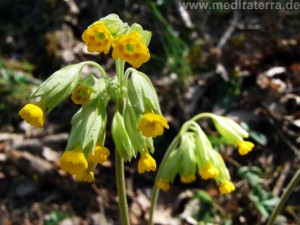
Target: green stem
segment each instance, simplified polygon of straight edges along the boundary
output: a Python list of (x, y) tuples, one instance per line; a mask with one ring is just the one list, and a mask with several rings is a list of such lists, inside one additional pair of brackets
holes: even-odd
[(124, 225), (130, 225), (129, 218), (127, 202), (126, 193), (125, 179), (124, 168), (124, 162), (118, 151), (116, 149), (115, 153), (116, 161), (116, 180), (117, 184), (118, 200), (119, 208), (121, 219), (121, 224)]
[(273, 225), (277, 216), (281, 211), (283, 207), (292, 193), (294, 188), (300, 181), (300, 168), (299, 168), (286, 188), (281, 197), (279, 203), (273, 211), (271, 215), (267, 224), (268, 225)]
[(87, 62), (82, 62), (86, 65), (93, 66), (97, 68), (101, 74), (102, 76), (107, 77), (107, 75), (105, 71), (99, 64), (92, 61), (85, 61)]
[(180, 135), (177, 135), (169, 146), (165, 154), (164, 155), (162, 162), (160, 164), (154, 183), (153, 190), (151, 198), (151, 204), (149, 214), (149, 218), (148, 225), (153, 225), (154, 214), (154, 210), (157, 204), (157, 200), (159, 195), (159, 189), (156, 184), (161, 175), (164, 165), (171, 152), (176, 146), (179, 143), (179, 139)]

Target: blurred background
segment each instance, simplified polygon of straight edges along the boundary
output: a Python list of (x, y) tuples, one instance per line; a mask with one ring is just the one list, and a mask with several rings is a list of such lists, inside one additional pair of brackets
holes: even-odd
[[(156, 149), (155, 157), (159, 164), (164, 152), (184, 121), (199, 113), (206, 111), (229, 116), (242, 122), (242, 126), (250, 132), (250, 139), (257, 147), (248, 155), (241, 158), (233, 147), (225, 146), (217, 135), (210, 121), (201, 122), (216, 150), (220, 151), (229, 169), (237, 189), (231, 196), (220, 196), (214, 182), (199, 180), (189, 185), (181, 184), (177, 178), (170, 191), (160, 195), (155, 222), (162, 225), (183, 224), (261, 225), (265, 223), (282, 192), (300, 165), (299, 135), (300, 125), (300, 9), (282, 10), (206, 10), (181, 7), (183, 2), (194, 2), (198, 1), (159, 0), (155, 1), (75, 0), (0, 0), (0, 7), (0, 213), (0, 225), (34, 224), (59, 225), (76, 224), (120, 224), (118, 212), (114, 173), (114, 157), (95, 172), (95, 182), (91, 184), (77, 183), (59, 169), (58, 160), (66, 145), (72, 115), (79, 109), (68, 99), (57, 107), (47, 118), (46, 126), (42, 129), (34, 129), (18, 118), (18, 111), (29, 101), (28, 96), (35, 87), (61, 67), (86, 60), (92, 60), (101, 64), (110, 75), (114, 75), (114, 63), (108, 55), (89, 54), (80, 36), (87, 26), (110, 13), (117, 13), (122, 20), (131, 24), (136, 22), (153, 33), (150, 45), (151, 60), (139, 69), (151, 78), (159, 95), (163, 114), (168, 118), (171, 129), (155, 141)], [(132, 224), (146, 224), (150, 202), (149, 198), (155, 173), (137, 174), (137, 159), (130, 164), (126, 164), (127, 194)], [(276, 224), (300, 224), (300, 186), (298, 185)], [(107, 146), (114, 149), (108, 130)], [(209, 4), (217, 1), (208, 0)]]

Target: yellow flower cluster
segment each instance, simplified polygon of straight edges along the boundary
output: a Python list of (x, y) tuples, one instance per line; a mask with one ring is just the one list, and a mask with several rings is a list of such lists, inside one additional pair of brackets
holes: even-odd
[(150, 54), (148, 48), (143, 41), (140, 34), (138, 32), (134, 32), (127, 34), (122, 34), (115, 38), (111, 35), (109, 31), (103, 22), (100, 20), (90, 26), (84, 31), (82, 35), (82, 39), (87, 46), (89, 52), (96, 52), (108, 54), (111, 47), (113, 47), (112, 57), (115, 59), (119, 59), (124, 60), (135, 68), (139, 67), (150, 59)]
[(101, 164), (107, 161), (110, 154), (109, 150), (101, 145), (96, 145), (95, 149), (94, 150), (94, 155), (90, 150), (87, 157), (86, 158), (82, 150), (78, 149), (70, 150), (65, 151), (61, 157), (60, 160), (60, 166), (62, 170), (71, 174), (71, 175), (75, 175), (76, 180), (79, 181), (87, 182), (91, 182), (94, 180), (94, 176), (93, 167), (99, 163), (100, 164)]
[(26, 104), (19, 112), (19, 116), (24, 119), (27, 123), (37, 128), (39, 128), (43, 127), (45, 120), (44, 110), (39, 106), (34, 104)]

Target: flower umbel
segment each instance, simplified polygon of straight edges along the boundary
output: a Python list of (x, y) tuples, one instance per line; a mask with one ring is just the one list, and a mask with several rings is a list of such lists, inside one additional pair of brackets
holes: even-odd
[(65, 151), (61, 157), (60, 159), (60, 163), (61, 169), (73, 175), (81, 175), (88, 167), (88, 163), (83, 153), (84, 152), (77, 151), (73, 150), (75, 151)]
[(87, 46), (89, 52), (100, 52), (98, 53), (104, 52), (106, 55), (109, 51), (113, 41), (113, 37), (105, 26), (103, 22), (99, 19), (98, 21), (94, 23), (85, 30), (82, 35), (82, 39), (85, 43)]
[(72, 101), (76, 104), (81, 105), (82, 105), (88, 102), (90, 98), (90, 91), (88, 87), (86, 86), (80, 85), (79, 84), (73, 92), (71, 96)]
[(20, 116), (29, 124), (37, 128), (39, 128), (43, 127), (45, 119), (44, 117), (44, 113), (43, 109), (39, 106), (34, 104), (26, 104), (19, 112), (19, 116)]
[(92, 154), (91, 150), (88, 154), (87, 159), (88, 162), (91, 162), (95, 164), (101, 164), (107, 161), (110, 154), (110, 153), (109, 149), (101, 145), (96, 145), (95, 149), (94, 150), (94, 154)]
[(154, 158), (152, 157), (148, 151), (149, 150), (147, 150), (143, 152), (142, 151), (141, 156), (138, 162), (138, 173), (144, 173), (145, 171), (149, 172), (150, 171), (155, 171), (156, 169), (156, 162)]
[(158, 114), (146, 113), (148, 114), (144, 114), (138, 126), (138, 131), (141, 131), (144, 136), (149, 137), (156, 137), (162, 135), (164, 131), (164, 128), (169, 129), (169, 125), (168, 125), (167, 121), (162, 115)]
[(219, 173), (218, 169), (212, 166), (211, 164), (206, 164), (208, 165), (203, 166), (205, 167), (199, 168), (198, 172), (202, 179), (206, 180), (209, 179), (217, 179), (219, 175)]
[(170, 185), (168, 180), (166, 179), (160, 178), (157, 182), (156, 184), (158, 188), (164, 191), (168, 191), (170, 189)]
[(86, 170), (85, 170), (81, 173), (76, 175), (76, 181), (89, 182), (93, 182), (94, 180), (94, 172), (88, 169)]
[(227, 180), (226, 180), (222, 182), (221, 183), (219, 186), (219, 190), (221, 194), (228, 194), (234, 191), (235, 190), (235, 186), (234, 185), (231, 181)]
[(239, 141), (238, 143), (237, 141), (238, 151), (240, 155), (245, 155), (249, 153), (253, 149), (254, 145), (252, 142), (246, 141)]
[(135, 68), (139, 67), (150, 59), (150, 55), (149, 50), (142, 40), (140, 34), (136, 32), (128, 34), (122, 35), (116, 38), (113, 43), (113, 48), (112, 57), (115, 59), (119, 59), (124, 60), (130, 64)]

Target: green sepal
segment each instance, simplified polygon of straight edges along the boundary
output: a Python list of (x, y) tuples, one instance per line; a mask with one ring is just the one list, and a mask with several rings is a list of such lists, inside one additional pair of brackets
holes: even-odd
[(144, 114), (146, 112), (153, 112), (159, 114), (161, 114), (161, 112), (158, 99), (157, 94), (150, 80), (145, 74), (138, 71), (132, 69), (131, 77), (128, 81), (128, 95), (131, 102), (136, 111), (140, 114)]
[(174, 149), (170, 154), (165, 162), (165, 164), (161, 166), (163, 167), (162, 170), (161, 174), (159, 178), (161, 178), (166, 179), (172, 183), (173, 183), (174, 180), (180, 168), (179, 166), (181, 161), (181, 155), (179, 149)]
[(112, 130), (112, 136), (117, 150), (121, 156), (124, 160), (125, 161), (131, 161), (131, 160), (134, 155), (135, 150), (134, 149), (128, 134), (125, 126), (124, 119), (120, 113), (116, 112), (113, 118), (111, 132)]
[(85, 63), (76, 64), (65, 67), (57, 71), (53, 74), (36, 89), (30, 96), (30, 98), (34, 98), (41, 97), (41, 104), (47, 108), (47, 112), (52, 111), (57, 105), (68, 97), (76, 87), (80, 76), (80, 72)]
[(128, 28), (128, 24), (123, 22), (119, 17), (117, 14), (110, 14), (100, 19), (104, 24), (113, 37), (116, 37), (126, 32)]
[(91, 100), (103, 95), (106, 90), (106, 79), (102, 78), (97, 78), (92, 74), (90, 74), (85, 77), (79, 80), (79, 84), (89, 87), (90, 91), (91, 91), (91, 95), (90, 100)]
[(134, 152), (133, 156), (136, 157), (137, 153), (141, 151), (144, 151), (147, 146), (146, 141), (146, 137), (145, 137), (137, 130), (138, 124), (138, 120), (136, 115), (130, 102), (128, 102), (125, 109), (124, 116), (125, 127), (128, 134), (130, 138), (134, 151)]
[(181, 141), (179, 147), (179, 148), (181, 155), (180, 174), (181, 176), (185, 176), (193, 174), (197, 173), (196, 172), (196, 168), (195, 145), (194, 134), (189, 132), (187, 132), (181, 136)]
[(135, 23), (128, 29), (127, 33), (129, 33), (138, 32), (140, 35), (145, 45), (148, 46), (150, 42), (152, 34), (150, 31), (144, 30), (140, 24)]
[(202, 130), (198, 124), (197, 125), (195, 124), (196, 125), (195, 136), (194, 135), (195, 141), (195, 146), (196, 144), (195, 153), (198, 166), (199, 167), (204, 166), (210, 159), (210, 151), (213, 149), (211, 144), (208, 138), (204, 132)]
[(117, 78), (111, 78), (107, 83), (106, 88), (107, 92), (111, 99), (113, 99), (117, 103), (121, 96), (120, 90), (120, 86), (119, 82)]
[(100, 132), (105, 132), (105, 130), (102, 130), (103, 124), (106, 120), (106, 113), (105, 106), (101, 98), (93, 100), (82, 106), (82, 107), (73, 117), (71, 121), (72, 127), (70, 134), (69, 141), (68, 139), (67, 149), (72, 149), (76, 147), (80, 147), (82, 149), (88, 148), (93, 151), (98, 140)]

